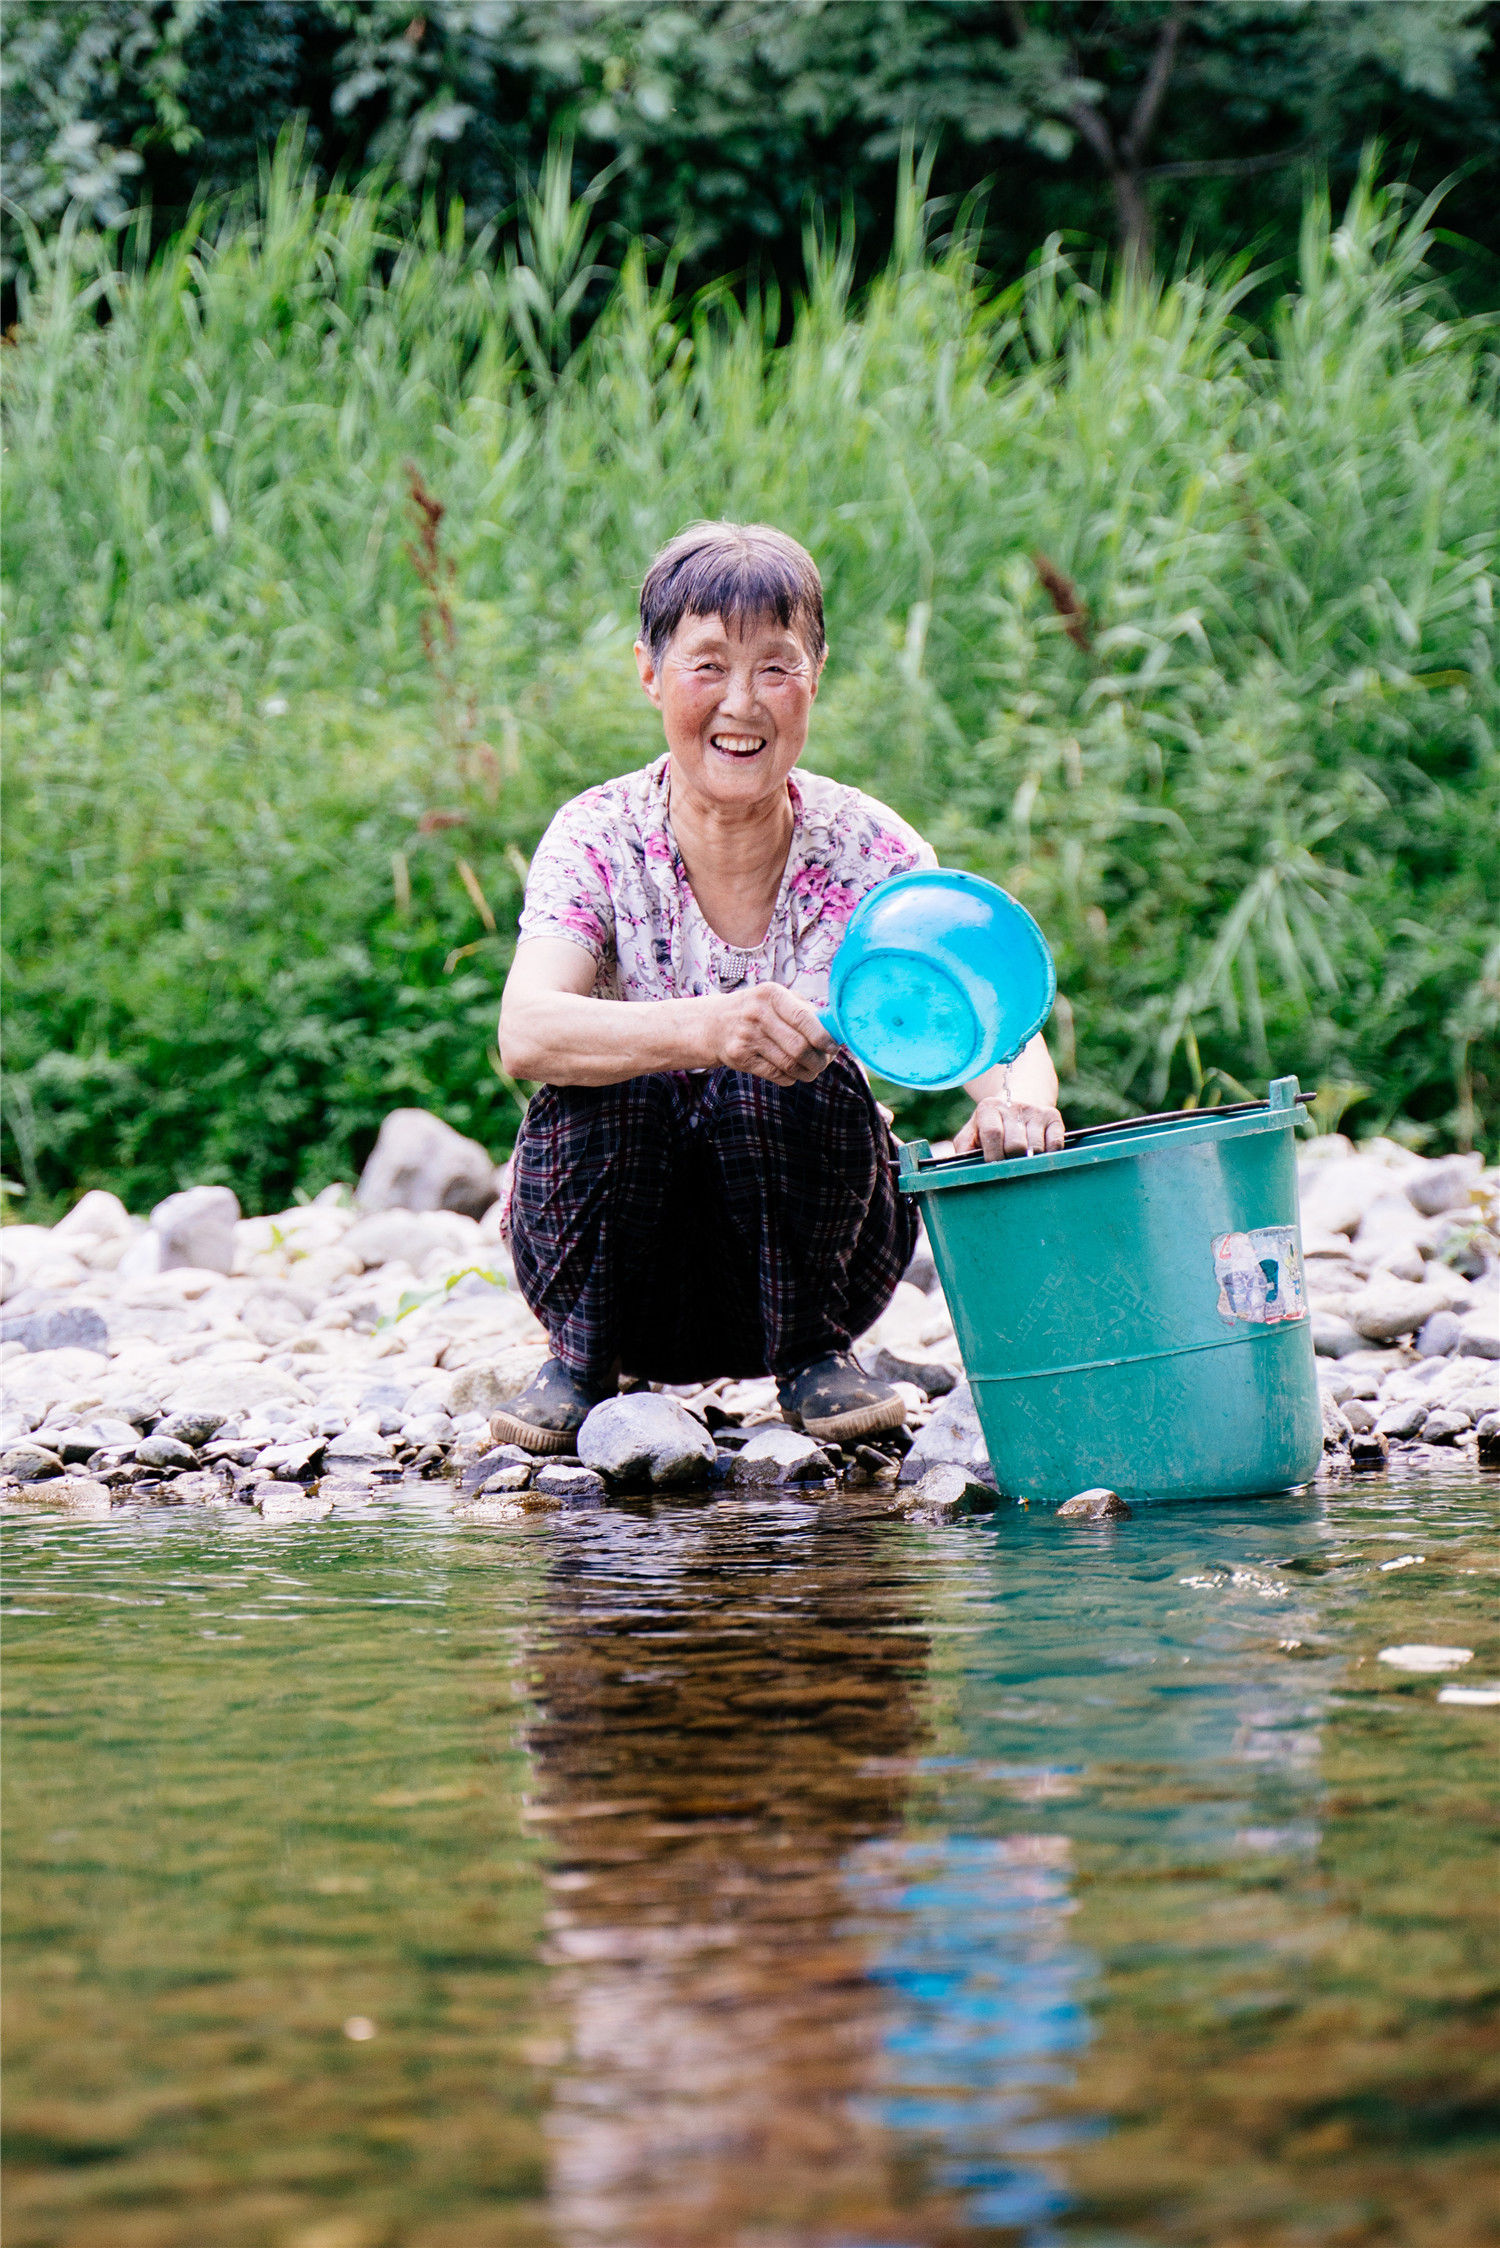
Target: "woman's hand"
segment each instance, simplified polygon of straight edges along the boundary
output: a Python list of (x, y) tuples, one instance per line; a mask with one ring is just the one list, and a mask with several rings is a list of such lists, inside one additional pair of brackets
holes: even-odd
[(783, 1087), (816, 1079), (833, 1057), (837, 1046), (807, 999), (773, 982), (749, 987), (708, 1002), (714, 1010), (714, 1060), (726, 1067), (761, 1077)]
[(1060, 1150), (1064, 1144), (1064, 1124), (1060, 1111), (1054, 1106), (987, 1098), (981, 1100), (953, 1142), (957, 1154), (981, 1153), (985, 1161), (998, 1161), (1046, 1151)]

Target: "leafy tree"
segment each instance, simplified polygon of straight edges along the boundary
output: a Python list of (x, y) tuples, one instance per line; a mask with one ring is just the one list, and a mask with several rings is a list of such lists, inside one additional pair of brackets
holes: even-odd
[(795, 272), (809, 199), (847, 207), (872, 255), (881, 254), (892, 228), (892, 158), (906, 133), (937, 141), (936, 187), (958, 196), (991, 179), (988, 253), (996, 264), (1019, 263), (1049, 229), (1112, 230), (1133, 258), (1147, 254), (1154, 232), (1210, 241), (1297, 223), (1306, 159), (1350, 181), (1366, 139), (1382, 135), (1421, 186), (1466, 168), (1449, 223), (1500, 252), (1494, 172), (1500, 141), (1495, 0), (695, 0), (198, 0), (10, 0), (4, 12), (7, 199), (45, 229), (74, 201), (94, 220), (116, 221), (142, 199), (170, 217), (201, 190), (222, 191), (253, 178), (263, 146), (292, 115), (306, 116), (309, 152), (326, 173), (384, 168), (414, 191), (459, 192), (475, 225), (506, 218), (560, 126), (573, 139), (582, 175), (608, 173), (598, 215), (627, 232), (671, 241), (699, 277), (754, 260)]

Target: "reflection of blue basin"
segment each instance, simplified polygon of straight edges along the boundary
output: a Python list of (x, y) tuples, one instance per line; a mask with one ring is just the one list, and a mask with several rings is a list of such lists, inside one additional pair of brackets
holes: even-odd
[(956, 1086), (1019, 1054), (1047, 1019), (1057, 989), (1053, 963), (1041, 931), (1027, 910), (996, 884), (959, 870), (929, 869), (894, 877), (867, 894), (854, 911), (833, 962), (825, 1027), (874, 1073), (895, 1083), (929, 1091)]

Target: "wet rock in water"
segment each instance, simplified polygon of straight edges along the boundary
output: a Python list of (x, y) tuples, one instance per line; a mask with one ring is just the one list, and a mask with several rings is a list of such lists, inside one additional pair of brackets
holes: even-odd
[(942, 1522), (967, 1516), (991, 1514), (996, 1507), (996, 1493), (992, 1487), (976, 1480), (960, 1465), (942, 1464), (930, 1468), (917, 1483), (902, 1488), (899, 1501), (900, 1511), (916, 1519)]
[(1390, 1439), (1405, 1440), (1416, 1436), (1424, 1423), (1429, 1409), (1427, 1402), (1419, 1398), (1408, 1398), (1396, 1401), (1384, 1407), (1376, 1422), (1377, 1431)]
[(261, 1454), (259, 1463), (279, 1479), (302, 1482), (312, 1479), (320, 1470), (327, 1448), (323, 1437), (296, 1439), (284, 1444), (270, 1446)]
[(1458, 1346), (1463, 1333), (1461, 1321), (1452, 1310), (1443, 1309), (1434, 1313), (1425, 1321), (1415, 1337), (1414, 1348), (1421, 1358), (1450, 1355)]
[(490, 1473), (478, 1487), (475, 1495), (479, 1497), (494, 1496), (524, 1490), (530, 1486), (534, 1472), (533, 1466), (516, 1463), (504, 1465)]
[(1458, 1409), (1440, 1408), (1428, 1414), (1421, 1426), (1420, 1434), (1423, 1442), (1429, 1444), (1455, 1444), (1473, 1425), (1469, 1413)]
[(538, 1492), (570, 1504), (596, 1505), (607, 1496), (607, 1487), (603, 1477), (584, 1465), (562, 1465), (550, 1460), (542, 1464), (534, 1479), (534, 1487)]
[(234, 1229), (242, 1213), (232, 1190), (221, 1186), (199, 1186), (168, 1197), (151, 1212), (150, 1227), (157, 1240), (160, 1271), (184, 1268), (227, 1274), (233, 1270), (235, 1246)]
[(1346, 1446), (1355, 1425), (1341, 1407), (1324, 1391), (1320, 1397), (1324, 1451), (1341, 1450)]
[(142, 1466), (158, 1469), (189, 1469), (198, 1465), (194, 1449), (172, 1437), (156, 1434), (142, 1440), (136, 1449), (136, 1457)]
[(394, 1460), (394, 1448), (390, 1441), (373, 1430), (355, 1428), (327, 1443), (325, 1456), (328, 1467), (362, 1465), (386, 1467)]
[(867, 1372), (884, 1381), (914, 1385), (927, 1400), (949, 1395), (960, 1378), (955, 1369), (940, 1361), (902, 1357), (887, 1347), (882, 1347), (860, 1359)]
[(211, 1471), (194, 1471), (177, 1476), (172, 1486), (172, 1495), (176, 1503), (216, 1507), (226, 1507), (234, 1503), (232, 1486), (227, 1476), (222, 1476)]
[[(532, 1510), (516, 1495), (509, 1496), (497, 1491), (493, 1493), (479, 1494), (457, 1505), (454, 1510), (454, 1520), (463, 1524), (492, 1525), (522, 1522)], [(546, 1504), (555, 1505), (556, 1500), (548, 1500)]]
[(1487, 1467), (1500, 1467), (1500, 1411), (1494, 1411), (1484, 1415), (1477, 1424), (1478, 1454), (1479, 1465)]
[(813, 1438), (784, 1424), (770, 1424), (755, 1431), (749, 1441), (735, 1453), (730, 1472), (731, 1483), (743, 1486), (780, 1487), (830, 1479), (834, 1471), (831, 1460)]
[(418, 1212), (448, 1210), (479, 1219), (495, 1200), (498, 1192), (497, 1168), (486, 1150), (432, 1114), (418, 1109), (397, 1109), (386, 1116), (356, 1189), (355, 1200), (362, 1212), (402, 1209)]
[(869, 1444), (860, 1443), (855, 1447), (851, 1473), (855, 1477), (862, 1475), (868, 1482), (895, 1481), (899, 1468), (899, 1459)]
[(1473, 1651), (1462, 1647), (1422, 1643), (1409, 1643), (1380, 1650), (1376, 1659), (1394, 1669), (1422, 1675), (1427, 1675), (1459, 1669), (1473, 1659)]
[(1315, 1351), (1320, 1357), (1338, 1359), (1367, 1347), (1365, 1339), (1342, 1313), (1314, 1309), (1311, 1315), (1311, 1329)]
[(1351, 1437), (1349, 1447), (1350, 1465), (1358, 1470), (1369, 1471), (1381, 1469), (1387, 1464), (1389, 1451), (1389, 1438), (1376, 1427), (1368, 1431), (1355, 1432)]
[(901, 1464), (900, 1479), (903, 1484), (918, 1482), (931, 1466), (950, 1464), (964, 1467), (978, 1480), (993, 1485), (993, 1474), (968, 1381), (959, 1381), (949, 1395), (939, 1401), (926, 1425), (920, 1430)]
[(1128, 1504), (1115, 1492), (1105, 1487), (1094, 1487), (1073, 1495), (1058, 1508), (1057, 1515), (1058, 1520), (1078, 1520), (1099, 1521), (1131, 1518), (1132, 1511)]
[(670, 1488), (696, 1485), (708, 1481), (716, 1446), (706, 1426), (675, 1397), (644, 1391), (605, 1399), (588, 1414), (578, 1433), (577, 1448), (581, 1462), (618, 1484)]
[(0, 1457), (0, 1474), (24, 1483), (62, 1475), (64, 1462), (52, 1448), (36, 1443), (23, 1441), (8, 1448)]
[(104, 1516), (110, 1514), (113, 1494), (105, 1484), (94, 1478), (77, 1474), (63, 1474), (43, 1480), (22, 1481), (13, 1495), (18, 1503), (85, 1515)]
[(273, 1480), (257, 1487), (253, 1502), (266, 1520), (322, 1519), (332, 1511), (332, 1499), (322, 1492), (312, 1493), (298, 1483)]
[(1351, 1299), (1347, 1308), (1352, 1325), (1367, 1342), (1392, 1343), (1419, 1330), (1433, 1314), (1444, 1307), (1443, 1293), (1435, 1288), (1386, 1277), (1377, 1277)]
[(508, 1442), (486, 1451), (463, 1467), (460, 1479), (460, 1488), (465, 1492), (479, 1489), (489, 1478), (502, 1469), (519, 1465), (532, 1469), (536, 1463), (535, 1456), (528, 1453), (521, 1447)]
[(27, 1353), (71, 1347), (103, 1353), (107, 1350), (109, 1337), (107, 1324), (97, 1310), (86, 1306), (65, 1306), (57, 1309), (42, 1311), (0, 1322), (0, 1342), (18, 1341)]

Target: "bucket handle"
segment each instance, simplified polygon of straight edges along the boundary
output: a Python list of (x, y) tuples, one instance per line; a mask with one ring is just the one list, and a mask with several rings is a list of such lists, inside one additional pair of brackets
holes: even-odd
[[(1308, 1105), (1312, 1096), (1299, 1090), (1295, 1076), (1272, 1081), (1267, 1100), (1154, 1113), (1065, 1131), (1064, 1149), (1089, 1144), (1100, 1138), (1162, 1124), (1190, 1120), (1209, 1121), (1269, 1112), (1286, 1111)], [(973, 1153), (920, 1159), (920, 1168), (925, 1171), (947, 1166), (971, 1165), (976, 1161)]]

